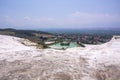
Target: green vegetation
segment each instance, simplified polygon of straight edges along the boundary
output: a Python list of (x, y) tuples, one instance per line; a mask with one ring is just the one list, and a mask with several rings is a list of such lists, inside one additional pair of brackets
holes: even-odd
[(38, 42), (37, 47), (37, 48), (42, 49), (48, 48), (48, 44), (47, 46), (44, 42)]
[(29, 39), (30, 41), (37, 42), (44, 40), (48, 38), (51, 38), (55, 36), (53, 34), (41, 31), (29, 30), (23, 30), (9, 29), (0, 29), (0, 34), (7, 35), (16, 36), (17, 37)]
[(82, 43), (76, 43), (79, 45), (77, 46), (84, 47), (86, 46)]
[(104, 43), (110, 41), (113, 35), (112, 33), (106, 34), (101, 34), (103, 33), (99, 34), (98, 33), (90, 34), (81, 33), (77, 34), (71, 34), (73, 33), (69, 34), (66, 33), (62, 34), (53, 34), (46, 32), (41, 31), (29, 30), (24, 30), (8, 29), (0, 29), (0, 34), (7, 35), (15, 36), (18, 37), (27, 39), (33, 42), (37, 43), (37, 48), (47, 48), (51, 46), (54, 47), (69, 46), (73, 46), (75, 47), (73, 43), (74, 43), (79, 47), (85, 47), (84, 43), (85, 44), (99, 44)]

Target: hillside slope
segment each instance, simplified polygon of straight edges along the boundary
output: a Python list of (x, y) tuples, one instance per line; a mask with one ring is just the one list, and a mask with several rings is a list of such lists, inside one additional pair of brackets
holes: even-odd
[[(70, 48), (66, 50), (45, 49), (37, 49), (33, 46), (26, 46), (22, 44), (21, 45), (22, 38), (19, 38), (10, 36), (0, 35), (0, 80), (120, 80), (120, 48), (120, 36), (114, 36), (111, 41), (104, 44), (98, 45), (86, 45), (86, 47), (85, 48), (79, 47), (74, 48)], [(32, 43), (27, 43), (30, 44)]]
[(9, 29), (0, 29), (0, 34), (3, 35), (8, 35), (17, 37), (24, 38), (28, 39), (34, 42), (39, 42), (44, 39), (52, 38), (55, 36), (52, 34), (47, 32), (32, 30), (19, 30), (13, 29), (9, 28), (11, 29), (7, 28)]

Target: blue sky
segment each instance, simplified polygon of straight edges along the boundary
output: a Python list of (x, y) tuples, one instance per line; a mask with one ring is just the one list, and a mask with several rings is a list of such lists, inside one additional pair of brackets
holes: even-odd
[(29, 29), (40, 29), (44, 28), (46, 29), (53, 28), (73, 28), (77, 29), (88, 28), (113, 28), (115, 27), (120, 28), (120, 0), (0, 0), (0, 28), (10, 28)]

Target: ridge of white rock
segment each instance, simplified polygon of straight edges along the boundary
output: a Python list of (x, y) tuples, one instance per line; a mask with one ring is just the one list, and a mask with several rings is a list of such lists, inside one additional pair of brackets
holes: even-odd
[[(25, 59), (33, 56), (37, 54), (36, 50), (35, 49), (35, 47), (27, 46), (23, 44), (22, 45), (22, 41), (25, 41), (26, 39), (19, 38), (11, 36), (4, 35), (0, 35), (0, 60), (5, 60), (12, 61), (16, 60)], [(29, 44), (29, 43), (30, 42), (26, 43)], [(35, 52), (36, 54), (33, 53)], [(28, 39), (27, 41), (29, 41)], [(31, 46), (31, 43), (30, 44)]]
[[(21, 42), (22, 38), (13, 37), (13, 36), (0, 35), (0, 80), (118, 80), (120, 79), (120, 77), (118, 77), (120, 74), (120, 36), (113, 36), (113, 37), (109, 42), (99, 45), (86, 45), (86, 47), (84, 48), (82, 47), (70, 48), (66, 50), (45, 49), (37, 49), (34, 47), (23, 45)], [(19, 75), (22, 76), (20, 75), (24, 76), (23, 79), (20, 78), (22, 77), (18, 77)], [(22, 72), (21, 73), (21, 68), (24, 71)], [(14, 72), (15, 73), (10, 73), (10, 72)], [(17, 75), (17, 79), (16, 77)]]
[(27, 50), (31, 49), (29, 47), (25, 46), (19, 42), (20, 38), (8, 36), (4, 35), (0, 35), (0, 50), (1, 54), (3, 52), (16, 51)]

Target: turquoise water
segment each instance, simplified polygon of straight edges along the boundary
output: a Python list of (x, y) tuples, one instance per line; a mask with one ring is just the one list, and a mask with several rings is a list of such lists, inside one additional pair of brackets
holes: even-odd
[(61, 43), (57, 43), (49, 46), (50, 48), (59, 49), (63, 49), (70, 48), (77, 47), (77, 43), (73, 42), (71, 42), (70, 45), (66, 46), (63, 46), (59, 44)]

